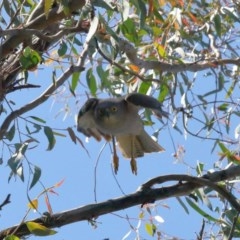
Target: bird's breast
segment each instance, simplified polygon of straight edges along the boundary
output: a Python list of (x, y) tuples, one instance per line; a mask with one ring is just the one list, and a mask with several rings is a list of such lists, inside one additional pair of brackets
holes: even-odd
[(130, 117), (123, 118), (112, 116), (105, 117), (101, 119), (98, 119), (98, 121), (96, 123), (100, 131), (106, 134), (108, 134), (116, 136), (125, 134), (129, 134), (138, 135), (141, 131), (143, 127), (142, 122), (138, 114), (132, 118)]

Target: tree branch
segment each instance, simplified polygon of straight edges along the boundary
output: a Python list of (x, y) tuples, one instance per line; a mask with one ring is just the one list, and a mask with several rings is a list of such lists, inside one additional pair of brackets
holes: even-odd
[(121, 51), (125, 52), (131, 63), (137, 66), (141, 69), (150, 70), (154, 69), (154, 70), (171, 72), (174, 73), (185, 71), (189, 71), (193, 72), (202, 71), (209, 68), (216, 67), (228, 64), (233, 64), (239, 66), (240, 66), (240, 58), (232, 59), (204, 59), (200, 61), (189, 63), (182, 63), (176, 62), (170, 63), (162, 61), (156, 61), (146, 60), (146, 61), (142, 59), (137, 56), (137, 52), (133, 45), (132, 45), (127, 41), (123, 39), (119, 38), (119, 47)]
[(53, 94), (55, 90), (59, 87), (75, 72), (79, 71), (79, 72), (84, 70), (85, 59), (86, 59), (90, 42), (93, 37), (94, 36), (97, 29), (98, 23), (98, 22), (97, 18), (93, 18), (91, 24), (89, 31), (86, 37), (86, 40), (84, 45), (83, 50), (79, 56), (78, 62), (75, 66), (73, 65), (68, 68), (58, 79), (56, 82), (55, 82), (48, 88), (36, 99), (22, 107), (16, 110), (11, 112), (5, 119), (1, 126), (0, 131), (0, 139), (3, 139), (4, 135), (9, 127), (11, 123), (15, 119), (19, 116), (35, 108), (44, 102)]
[[(162, 176), (152, 179), (146, 183), (145, 183), (134, 193), (121, 197), (115, 199), (111, 199), (106, 201), (95, 204), (91, 204), (70, 210), (65, 211), (48, 216), (44, 215), (43, 217), (31, 220), (29, 220), (43, 225), (49, 228), (56, 228), (79, 221), (90, 220), (94, 219), (102, 215), (121, 210), (138, 205), (143, 205), (143, 204), (172, 197), (189, 195), (193, 191), (198, 188), (216, 186), (215, 182), (224, 181), (239, 177), (240, 173), (240, 166), (233, 166), (228, 169), (207, 174), (202, 177), (191, 177), (187, 175), (170, 175)], [(16, 236), (21, 237), (31, 235), (25, 223), (5, 229), (0, 232), (0, 240), (14, 232)], [(169, 181), (177, 181), (181, 181), (171, 186), (166, 187), (162, 186), (158, 188), (149, 188), (154, 184)], [(237, 208), (239, 212), (239, 204)], [(182, 179), (185, 183), (181, 182)]]
[[(66, 18), (66, 16), (63, 10), (59, 12), (59, 7), (57, 6), (53, 8), (49, 11), (48, 18), (46, 18), (46, 14), (44, 13), (43, 9), (40, 9), (40, 13), (37, 17), (32, 19), (32, 21), (28, 22), (27, 23), (25, 27), (24, 25), (24, 29), (29, 29), (42, 30), (65, 18)], [(13, 36), (7, 39), (0, 47), (0, 54), (1, 58), (3, 58), (19, 45), (20, 43), (29, 39), (29, 35), (26, 35), (23, 33), (20, 34), (16, 36)], [(71, 0), (69, 4), (69, 12), (71, 13), (81, 8), (85, 5), (85, 1), (83, 0)]]

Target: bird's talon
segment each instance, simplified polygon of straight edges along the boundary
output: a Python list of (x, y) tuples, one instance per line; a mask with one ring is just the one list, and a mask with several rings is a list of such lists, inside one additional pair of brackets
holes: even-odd
[(133, 174), (137, 175), (137, 164), (135, 158), (132, 157), (130, 162), (131, 168)]

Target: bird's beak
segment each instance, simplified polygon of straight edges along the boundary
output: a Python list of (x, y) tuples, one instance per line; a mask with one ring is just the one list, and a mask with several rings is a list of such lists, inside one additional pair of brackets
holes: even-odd
[(103, 118), (109, 118), (109, 114), (110, 116), (108, 108), (104, 108), (106, 109), (100, 109), (99, 111), (99, 115)]

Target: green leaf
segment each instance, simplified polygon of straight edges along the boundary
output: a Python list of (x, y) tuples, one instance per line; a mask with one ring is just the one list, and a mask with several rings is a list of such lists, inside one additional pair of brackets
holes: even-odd
[(8, 166), (11, 168), (12, 172), (16, 174), (17, 170), (17, 168), (21, 160), (21, 159), (14, 156), (15, 157), (11, 157), (8, 161)]
[(186, 197), (186, 200), (191, 207), (197, 212), (204, 217), (210, 221), (212, 221), (218, 223), (220, 222), (220, 220), (213, 217), (207, 213), (203, 210), (195, 203), (188, 197)]
[(34, 119), (34, 120), (45, 124), (46, 122), (46, 121), (38, 117), (34, 116), (30, 116), (30, 118)]
[(53, 235), (57, 233), (56, 231), (48, 228), (40, 224), (33, 222), (30, 221), (26, 223), (26, 225), (29, 231), (33, 234), (37, 236), (46, 236)]
[(44, 132), (48, 140), (48, 146), (47, 151), (48, 151), (52, 150), (56, 142), (53, 132), (51, 128), (47, 126), (44, 127)]
[(41, 174), (41, 169), (39, 167), (35, 166), (34, 169), (33, 178), (29, 188), (30, 189), (37, 183), (40, 178)]
[(26, 47), (23, 51), (21, 56), (19, 60), (21, 65), (23, 69), (27, 70), (31, 70), (31, 69), (36, 67), (42, 60), (42, 59), (38, 52), (34, 50), (29, 47)]
[(135, 22), (131, 19), (129, 18), (125, 21), (124, 21), (120, 27), (122, 32), (127, 39), (134, 43), (138, 43), (139, 41), (138, 36), (136, 31), (136, 27)]
[(143, 0), (139, 0), (135, 2), (138, 3), (140, 14), (140, 28), (143, 28), (144, 27), (147, 13), (146, 4)]
[(188, 208), (187, 207), (183, 201), (182, 201), (180, 197), (176, 197), (176, 198), (187, 214), (189, 214)]
[(161, 84), (160, 88), (160, 92), (158, 98), (159, 101), (162, 102), (164, 101), (169, 92), (168, 86), (165, 84)]
[(9, 235), (5, 237), (4, 240), (19, 240), (21, 239), (14, 235)]
[(6, 133), (6, 138), (10, 141), (12, 141), (14, 137), (15, 133), (15, 124), (13, 124), (9, 131)]
[(151, 82), (143, 82), (140, 84), (140, 88), (139, 86), (138, 92), (143, 94), (147, 94), (148, 91), (152, 84)]
[(72, 141), (76, 144), (77, 142), (76, 136), (73, 130), (71, 129), (73, 128), (68, 127), (67, 130), (70, 137)]
[(65, 55), (67, 51), (68, 48), (66, 43), (65, 43), (63, 40), (60, 44), (58, 51), (58, 54), (60, 57)]
[(93, 96), (96, 96), (97, 89), (97, 85), (95, 77), (93, 74), (92, 68), (90, 68), (87, 72), (86, 76), (87, 80), (87, 83), (90, 91)]
[(109, 79), (108, 81), (109, 72), (107, 70), (103, 70), (103, 69), (102, 65), (98, 65), (96, 69), (98, 75), (101, 82), (101, 89), (105, 88), (109, 88), (110, 84)]
[(74, 92), (77, 86), (79, 80), (80, 72), (74, 72), (72, 75), (71, 87), (70, 85), (71, 88), (71, 91)]
[(215, 26), (216, 31), (218, 36), (221, 37), (221, 18), (219, 14), (216, 14), (213, 19)]
[(54, 2), (56, 1), (52, 0), (45, 0), (44, 3), (44, 12), (46, 16), (46, 20), (47, 19), (50, 11)]
[(225, 113), (228, 109), (229, 104), (228, 103), (224, 103), (222, 104), (216, 108), (220, 111), (224, 111)]
[(199, 163), (198, 161), (196, 171), (199, 176), (203, 176), (202, 175), (204, 168), (204, 163)]

